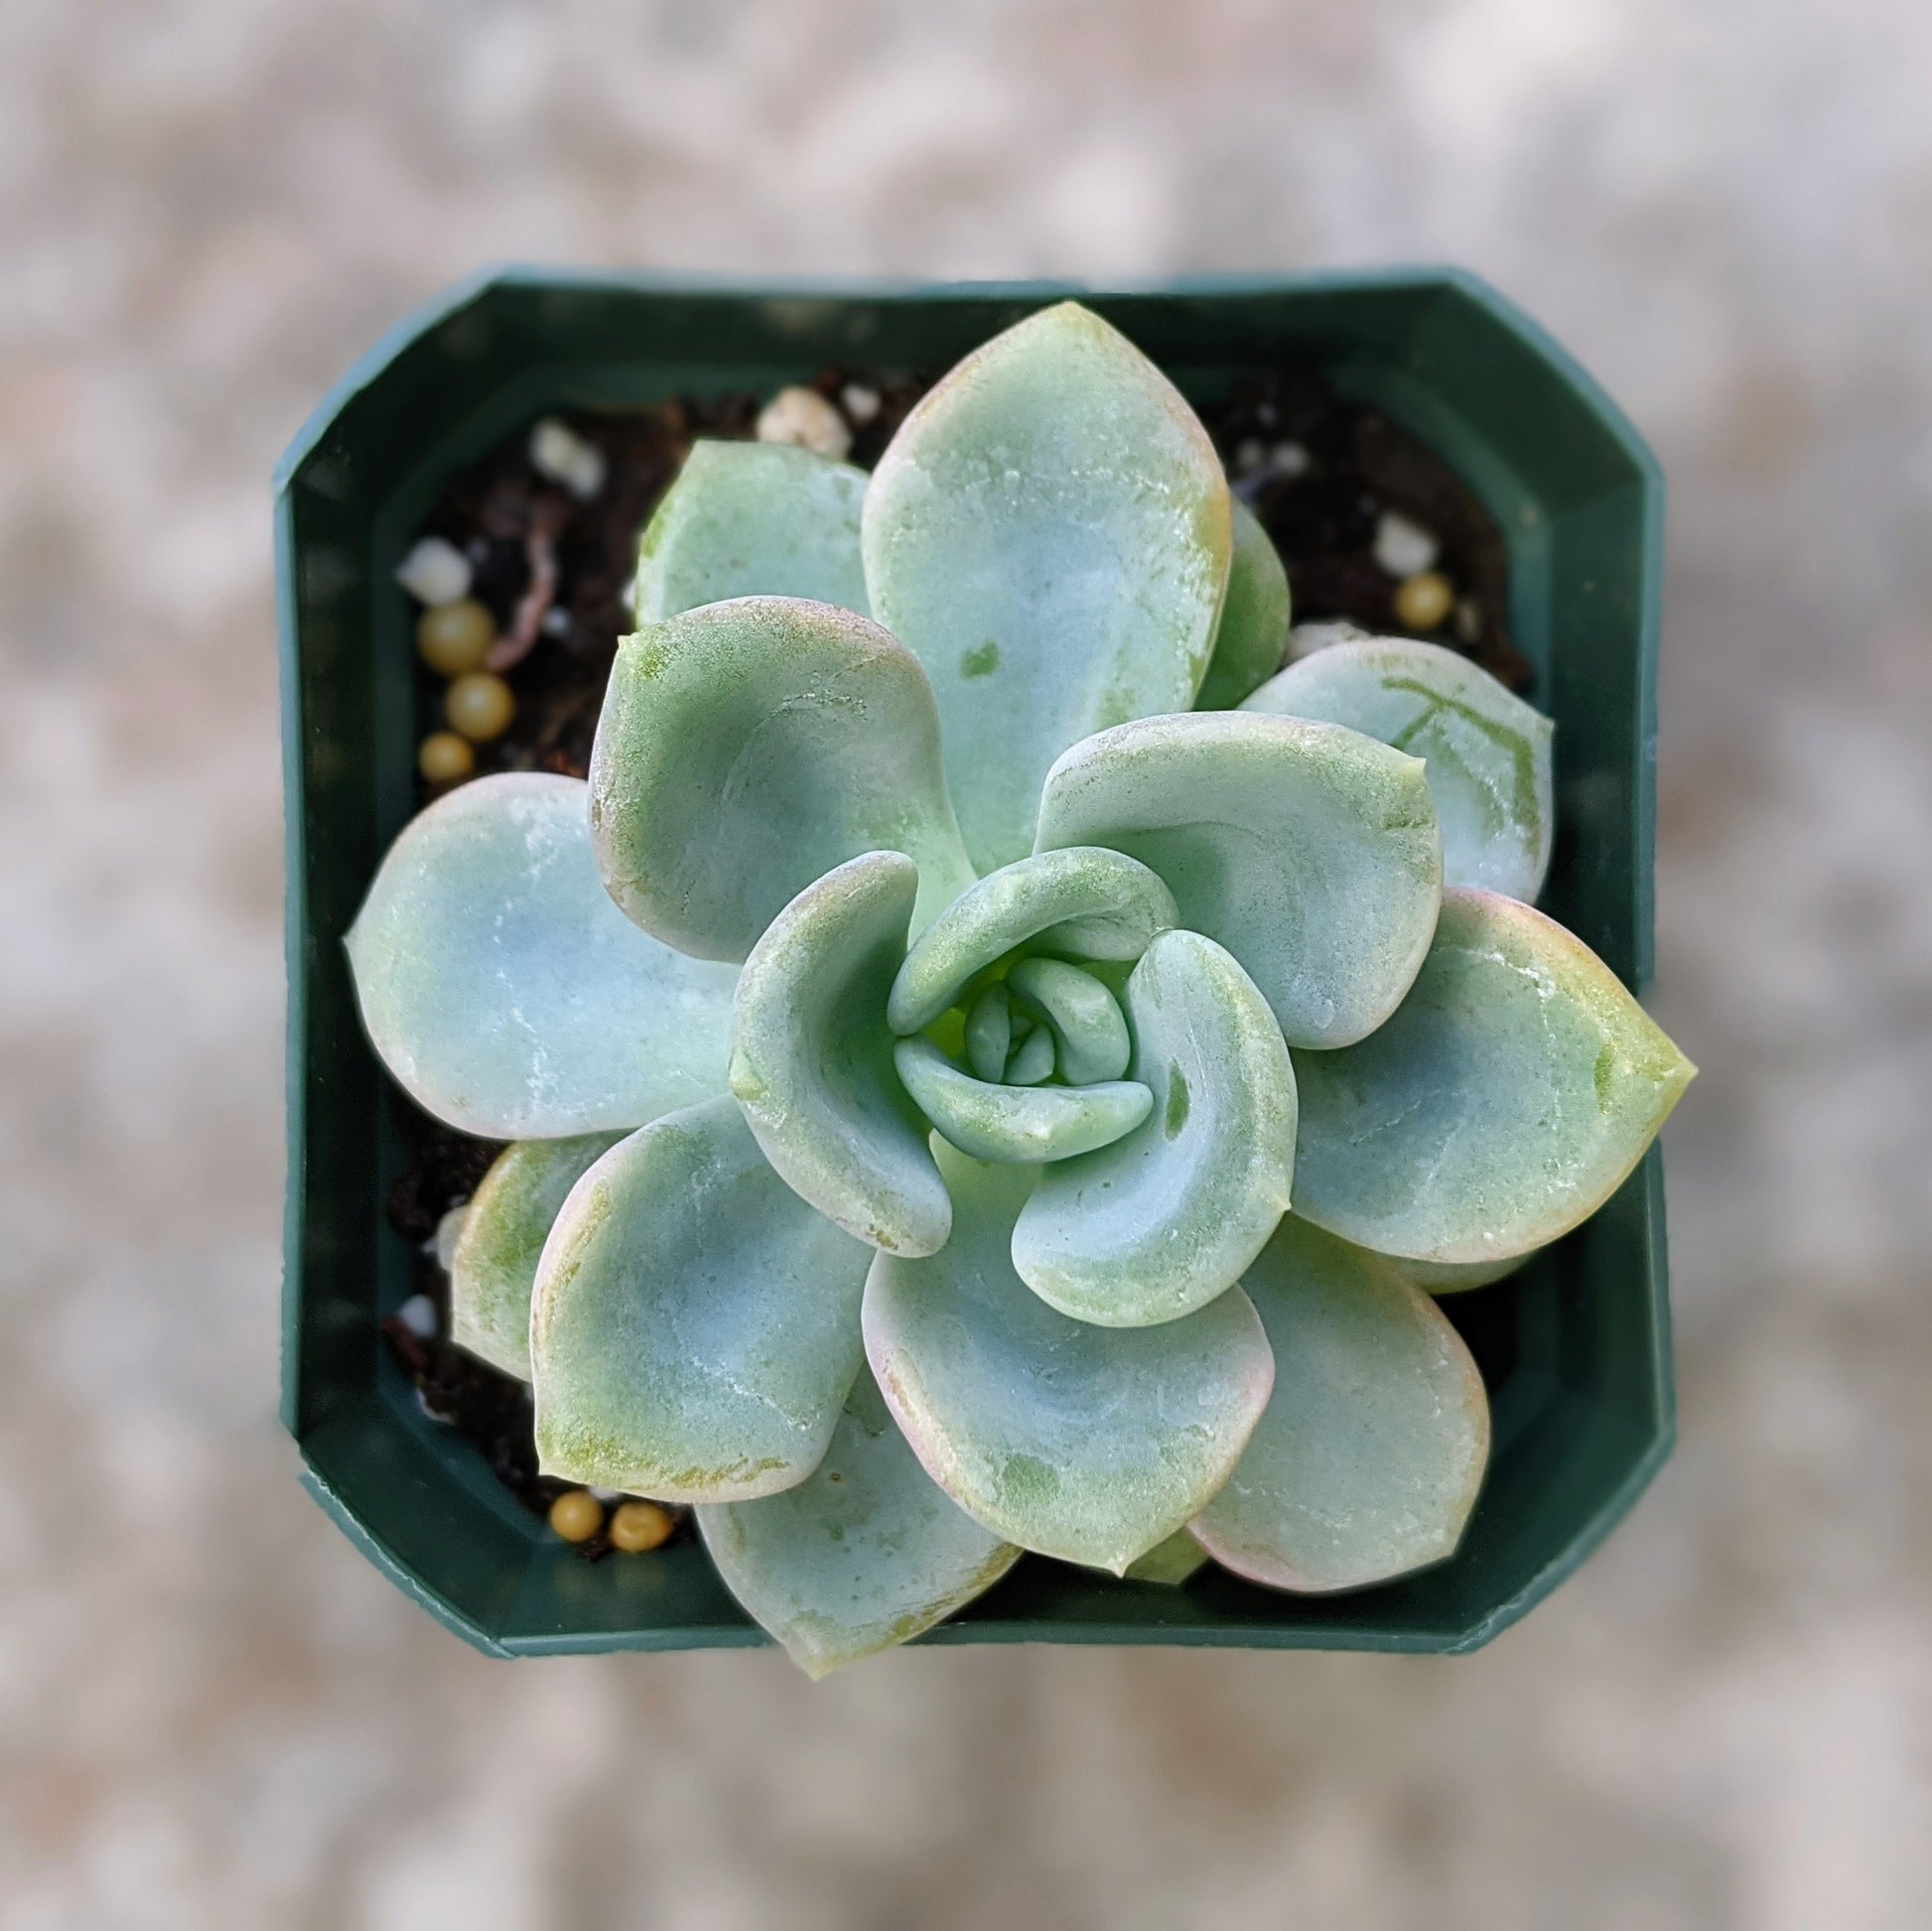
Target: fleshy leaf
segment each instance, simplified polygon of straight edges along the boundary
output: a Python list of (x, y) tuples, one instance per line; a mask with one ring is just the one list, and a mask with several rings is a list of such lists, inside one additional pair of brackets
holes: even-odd
[(1132, 1077), (1152, 1092), (1151, 1113), (1137, 1131), (1096, 1153), (1050, 1167), (1018, 1218), (1013, 1264), (1035, 1293), (1067, 1316), (1116, 1328), (1171, 1321), (1210, 1303), (1238, 1280), (1289, 1205), (1297, 1133), (1296, 1083), (1287, 1047), (1267, 1003), (1228, 951), (1194, 932), (1176, 929), (1156, 937), (1124, 991), (1135, 1040)]
[(723, 1091), (735, 970), (689, 959), (639, 930), (610, 902), (591, 851), (588, 787), (578, 779), (544, 773), (500, 773), (463, 784), (407, 823), (383, 860), (345, 941), (365, 1030), (388, 1070), (425, 1111), (462, 1131), (496, 1139), (538, 1139), (630, 1128)]
[(1046, 778), (1038, 834), (1041, 849), (1094, 843), (1127, 852), (1161, 875), (1177, 899), (1181, 925), (1216, 939), (1233, 954), (1268, 999), (1291, 1046), (1345, 1045), (1373, 1031), (1399, 1004), (1427, 954), (1441, 896), (1440, 836), (1422, 761), (1341, 727), (1235, 711), (1142, 719), (1096, 735), (1064, 754)]
[(986, 986), (975, 1000), (965, 1022), (965, 1043), (970, 1066), (980, 1080), (996, 1083), (1001, 1081), (1015, 1041), (1010, 994), (1003, 980)]
[(1258, 1318), (1238, 1288), (1186, 1318), (1143, 1329), (1109, 1329), (1066, 1318), (1042, 1303), (1014, 1273), (1009, 1250), (1014, 1221), (1033, 1181), (1032, 1169), (973, 1164), (940, 1143), (935, 1149), (958, 1207), (953, 1238), (938, 1255), (914, 1262), (881, 1254), (868, 1278), (863, 1319), (868, 1357), (895, 1417), (929, 1474), (961, 1506), (995, 1533), (1028, 1549), (1119, 1573), (1197, 1513), (1230, 1472), (1267, 1400), (1274, 1367)]
[(1561, 1236), (1592, 1213), (1632, 1171), (1696, 1070), (1596, 956), (1576, 937), (1527, 905), (1497, 895), (1459, 888), (1446, 894), (1437, 937), (1414, 989), (1394, 1018), (1370, 1038), (1339, 1052), (1296, 1054), (1302, 1109), (1295, 1203), (1301, 1215), (1359, 1245), (1420, 1260), (1462, 1264), (1522, 1255)]
[(799, 1195), (851, 1234), (875, 1246), (914, 1256), (943, 1246), (951, 1223), (951, 1202), (927, 1148), (927, 1130), (899, 1083), (884, 1015), (888, 993), (900, 964), (916, 889), (916, 869), (902, 854), (882, 852), (855, 858), (814, 883), (780, 912), (747, 961), (740, 982), (732, 1041), (730, 1087), (772, 1167)]
[(546, 1475), (682, 1502), (745, 1500), (773, 1494), (801, 1482), (820, 1462), (862, 1362), (857, 1322), (869, 1253), (796, 1196), (769, 1169), (733, 1101), (722, 1099), (666, 1117), (618, 1144), (587, 1172), (570, 1194), (546, 1243), (534, 1290), (530, 1335), (538, 1457)]
[(861, 508), (868, 480), (864, 472), (791, 445), (700, 439), (642, 534), (632, 605), (639, 627), (708, 604), (752, 595), (808, 599), (869, 616), (859, 538)]
[(975, 975), (1022, 945), (1035, 944), (1047, 952), (1066, 951), (1087, 959), (1130, 962), (1139, 958), (1157, 931), (1175, 925), (1178, 915), (1172, 892), (1154, 872), (1130, 857), (1102, 848), (1074, 847), (1020, 860), (979, 881), (947, 906), (921, 934), (898, 972), (888, 1011), (893, 1030), (905, 1035), (920, 1031), (952, 1005)]
[(1524, 1254), (1483, 1262), (1461, 1263), (1436, 1263), (1401, 1257), (1388, 1257), (1390, 1263), (1403, 1278), (1421, 1291), (1436, 1297), (1468, 1291), (1492, 1285), (1520, 1269), (1531, 1256)]
[(1530, 902), (1540, 891), (1549, 866), (1553, 833), (1552, 723), (1475, 663), (1453, 651), (1426, 641), (1365, 637), (1320, 650), (1273, 678), (1245, 701), (1244, 710), (1342, 724), (1423, 759), (1442, 829), (1445, 885), (1481, 887)]
[(913, 1638), (975, 1598), (1003, 1577), (1023, 1552), (984, 1529), (932, 1483), (895, 1424), (869, 1373), (862, 1369), (821, 1465), (799, 1486), (761, 1501), (701, 1506), (695, 1515), (713, 1565), (741, 1604), (811, 1678)]
[(777, 913), (811, 882), (850, 858), (871, 850), (903, 851), (917, 863), (926, 917), (972, 882), (945, 789), (933, 694), (916, 659), (878, 625), (850, 612), (794, 599), (756, 597), (703, 607), (668, 619), (620, 643), (591, 759), (591, 832), (606, 884), (619, 904), (643, 928), (694, 957), (742, 960)]
[(1233, 547), (1227, 594), (1215, 635), (1212, 656), (1193, 708), (1204, 711), (1234, 708), (1281, 668), (1287, 651), (1291, 625), (1291, 595), (1286, 569), (1271, 537), (1245, 502), (1233, 498)]
[(1126, 1022), (1111, 991), (1097, 977), (1066, 961), (1042, 956), (1016, 961), (1008, 976), (1009, 991), (1022, 999), (1052, 1028), (1056, 1048), (1056, 1065), (1062, 1079), (1075, 1086), (1118, 1080), (1127, 1069), (1132, 1049)]
[(1190, 1580), (1209, 1560), (1206, 1553), (1188, 1530), (1183, 1528), (1127, 1567), (1124, 1580), (1178, 1586)]
[(1322, 620), (1298, 623), (1292, 626), (1288, 643), (1288, 661), (1292, 663), (1345, 641), (1365, 639), (1371, 634), (1354, 623), (1344, 620)]
[(515, 1143), (492, 1164), (465, 1212), (449, 1263), (452, 1340), (507, 1374), (530, 1380), (529, 1319), (532, 1290), (543, 1245), (565, 1201), (584, 1172), (624, 1135), (605, 1133), (554, 1140)]
[(1390, 1269), (1415, 1288), (1433, 1296), (1464, 1292), (1492, 1285), (1521, 1269), (1538, 1250), (1491, 1260), (1466, 1263), (1439, 1263), (1383, 1253), (1342, 1240), (1339, 1235), (1327, 1234), (1322, 1236), (1363, 1257), (1366, 1264)]
[(1131, 1081), (1113, 1080), (1076, 1087), (988, 1083), (959, 1069), (925, 1037), (898, 1040), (894, 1055), (901, 1082), (931, 1124), (950, 1145), (979, 1161), (1036, 1165), (1067, 1160), (1118, 1140), (1146, 1121), (1154, 1100), (1148, 1087)]
[(1456, 1331), (1429, 1298), (1402, 1280), (1392, 1266), (1289, 1217), (1244, 1280), (1273, 1346), (1278, 1370), (1270, 1405), (1229, 1481), (1190, 1527), (1217, 1564), (1272, 1587), (1312, 1592), (1359, 1588), (1430, 1565), (1453, 1553), (1476, 1497), (1489, 1451), (1489, 1414), (1480, 1374)]
[(1023, 1035), (1013, 1050), (1006, 1070), (1006, 1083), (1018, 1087), (1032, 1087), (1049, 1078), (1055, 1070), (1056, 1042), (1051, 1030), (1043, 1025)]
[(1061, 750), (1096, 730), (1135, 717), (1186, 710), (1203, 676), (1229, 570), (1232, 541), (1229, 491), (1215, 450), (1184, 398), (1140, 350), (1093, 313), (1069, 302), (1035, 315), (967, 355), (911, 412), (876, 467), (863, 511), (863, 546), (873, 611), (927, 666), (944, 720), (947, 768), (968, 850), (982, 873), (1012, 862), (1032, 849), (1035, 801), (1043, 775)]

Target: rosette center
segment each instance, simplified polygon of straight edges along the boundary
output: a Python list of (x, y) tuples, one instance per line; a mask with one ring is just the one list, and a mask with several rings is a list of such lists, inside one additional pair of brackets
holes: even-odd
[[(1132, 1056), (1132, 1034), (1119, 999), (1098, 966), (1129, 966), (1176, 916), (1172, 894), (1148, 867), (1105, 848), (1073, 848), (1025, 859), (982, 880), (948, 906), (912, 947), (896, 977), (888, 1009), (899, 1081), (943, 1139), (980, 1160), (1040, 1164), (1094, 1151), (1134, 1131), (1152, 1110), (1152, 1089), (1124, 1078)], [(941, 1049), (940, 1040), (956, 1045), (964, 1060)]]

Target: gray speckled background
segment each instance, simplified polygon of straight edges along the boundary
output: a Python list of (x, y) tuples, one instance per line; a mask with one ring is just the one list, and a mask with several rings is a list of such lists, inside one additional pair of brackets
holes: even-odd
[[(1919, 0), (1195, 0), (379, 5), (377, 0), (8, 0), (0, 18), (0, 1927), (520, 1927), (1482, 1926), (1484, 1931), (1920, 1931), (1932, 1918), (1932, 15)], [(478, 260), (507, 256), (781, 270), (1108, 273), (1449, 257), (1483, 270), (1573, 344), (1652, 436), (1673, 478), (1657, 1011), (1706, 1069), (1669, 1133), (1684, 1419), (1681, 1455), (1595, 1563), (1530, 1621), (1472, 1660), (1033, 1652), (901, 1653), (814, 1690), (772, 1654), (489, 1664), (393, 1594), (302, 1497), (274, 1422), (282, 975), (267, 472), (315, 397), (387, 321)]]

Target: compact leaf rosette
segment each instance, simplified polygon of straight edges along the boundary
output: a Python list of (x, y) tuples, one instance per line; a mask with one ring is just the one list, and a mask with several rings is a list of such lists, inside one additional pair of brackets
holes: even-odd
[(388, 852), (347, 940), (365, 1027), (385, 1064), (421, 1106), (458, 1129), (512, 1141), (470, 1205), (451, 1264), (455, 1338), (533, 1387), (541, 1467), (557, 1477), (693, 1505), (710, 1556), (741, 1602), (813, 1675), (915, 1635), (993, 1585), (1025, 1550), (1125, 1575), (1183, 1578), (1202, 1556), (1280, 1589), (1357, 1589), (1449, 1556), (1473, 1505), (1488, 1451), (1487, 1402), (1472, 1359), (1432, 1296), (1492, 1280), (1592, 1213), (1633, 1169), (1693, 1070), (1598, 958), (1531, 905), (1551, 856), (1551, 725), (1471, 663), (1428, 642), (1352, 637), (1283, 669), (1290, 606), (1284, 569), (1179, 392), (1115, 330), (1075, 304), (1043, 311), (980, 347), (923, 397), (871, 475), (789, 446), (700, 442), (641, 539), (634, 634), (620, 645), (587, 782), (530, 772), (479, 778), (424, 809)]

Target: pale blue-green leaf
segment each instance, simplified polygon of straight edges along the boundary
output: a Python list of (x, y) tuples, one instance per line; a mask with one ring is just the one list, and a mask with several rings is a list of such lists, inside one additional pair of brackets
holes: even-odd
[(1325, 620), (1293, 624), (1288, 641), (1288, 662), (1298, 662), (1318, 651), (1332, 647), (1341, 642), (1367, 638), (1371, 634), (1349, 621)]
[(529, 1335), (531, 1294), (541, 1252), (552, 1225), (579, 1177), (623, 1135), (609, 1133), (512, 1144), (492, 1165), (464, 1213), (449, 1263), (452, 1340), (499, 1369), (525, 1381), (530, 1380)]
[(1086, 309), (1064, 303), (1011, 328), (960, 362), (912, 411), (880, 461), (865, 499), (863, 543), (872, 610), (927, 666), (945, 723), (946, 763), (968, 850), (983, 873), (1030, 852), (1040, 780), (1059, 752), (1095, 730), (1135, 717), (1187, 709), (1204, 671), (1229, 570), (1232, 541), (1229, 489), (1211, 442), (1179, 392), (1129, 341)]
[(1435, 944), (1411, 995), (1384, 1029), (1343, 1052), (1296, 1054), (1302, 1105), (1295, 1203), (1301, 1215), (1359, 1245), (1420, 1260), (1464, 1264), (1522, 1255), (1567, 1233), (1601, 1205), (1634, 1168), (1696, 1070), (1595, 955), (1573, 935), (1533, 908), (1498, 895), (1458, 888), (1446, 894)]
[(1195, 701), (1196, 710), (1233, 708), (1280, 669), (1287, 651), (1291, 625), (1291, 595), (1286, 569), (1271, 537), (1244, 501), (1233, 498), (1233, 550), (1227, 593), (1215, 635), (1211, 660)]
[(735, 970), (688, 958), (639, 930), (611, 903), (590, 847), (588, 787), (578, 779), (542, 773), (504, 773), (479, 778), (447, 794), (407, 824), (383, 860), (345, 941), (365, 1030), (388, 1070), (425, 1110), (459, 1130), (497, 1140), (552, 1138), (634, 1126), (723, 1091)]
[(1125, 1580), (1178, 1586), (1189, 1581), (1210, 1560), (1188, 1529), (1183, 1528), (1129, 1565), (1124, 1574)]
[(1433, 1301), (1401, 1279), (1395, 1268), (1290, 1216), (1244, 1279), (1273, 1346), (1278, 1371), (1269, 1407), (1228, 1483), (1190, 1526), (1203, 1547), (1222, 1567), (1269, 1586), (1312, 1593), (1362, 1587), (1429, 1566), (1452, 1554), (1475, 1501), (1489, 1451), (1489, 1414), (1481, 1378), (1465, 1345)]
[(802, 598), (869, 615), (860, 545), (860, 514), (868, 479), (864, 472), (791, 445), (701, 439), (694, 444), (677, 479), (660, 502), (640, 540), (631, 603), (640, 627), (709, 603), (759, 595)]
[(621, 643), (595, 740), (591, 771), (593, 843), (610, 893), (640, 926), (695, 957), (742, 960), (776, 914), (812, 881), (850, 858), (874, 849), (906, 852), (920, 867), (921, 904), (928, 917), (972, 881), (945, 788), (933, 695), (917, 660), (878, 625), (850, 612), (799, 600), (757, 596), (708, 606), (667, 619)]
[(1052, 1028), (1056, 1043), (1056, 1063), (1061, 1078), (1075, 1086), (1119, 1079), (1126, 1070), (1133, 1050), (1126, 1021), (1112, 992), (1095, 976), (1064, 960), (1034, 956), (1014, 963), (1008, 976), (1009, 988)]
[(1032, 1087), (1051, 1077), (1055, 1069), (1056, 1042), (1051, 1029), (1042, 1025), (1024, 1034), (1013, 1050), (1006, 1070), (1006, 1083), (1018, 1087)]
[(940, 1143), (935, 1149), (958, 1206), (953, 1238), (939, 1254), (916, 1262), (882, 1254), (869, 1275), (864, 1310), (866, 1352), (892, 1411), (927, 1471), (954, 1500), (999, 1536), (1041, 1553), (1119, 1573), (1194, 1516), (1227, 1478), (1267, 1401), (1274, 1366), (1257, 1315), (1238, 1288), (1186, 1318), (1146, 1329), (1109, 1329), (1066, 1318), (1040, 1301), (1014, 1272), (1009, 1250), (1014, 1222), (1034, 1179), (1031, 1168), (979, 1166)]
[(1463, 1263), (1441, 1263), (1388, 1254), (1343, 1241), (1339, 1235), (1327, 1234), (1323, 1237), (1364, 1256), (1367, 1263), (1393, 1270), (1412, 1286), (1434, 1296), (1457, 1293), (1492, 1285), (1522, 1268), (1532, 1256), (1523, 1253), (1491, 1260)]
[(1523, 1267), (1531, 1256), (1525, 1254), (1488, 1261), (1458, 1264), (1430, 1262), (1401, 1257), (1389, 1257), (1391, 1265), (1413, 1286), (1435, 1297), (1472, 1290), (1494, 1284)]
[(1469, 659), (1440, 645), (1418, 640), (1365, 637), (1321, 650), (1282, 672), (1249, 696), (1243, 709), (1345, 725), (1426, 760), (1428, 782), (1442, 825), (1445, 885), (1481, 887), (1527, 901), (1535, 899), (1548, 870), (1554, 825), (1551, 722)]
[(821, 1465), (801, 1485), (762, 1501), (700, 1506), (695, 1515), (711, 1561), (739, 1602), (812, 1679), (917, 1636), (983, 1592), (1006, 1574), (1023, 1552), (992, 1534), (955, 1505), (927, 1476), (890, 1415), (869, 1374), (862, 1369)]
[(1108, 845), (1140, 859), (1163, 877), (1178, 901), (1180, 923), (1226, 945), (1266, 996), (1291, 1045), (1337, 1046), (1361, 1038), (1395, 1011), (1426, 955), (1442, 892), (1440, 836), (1422, 761), (1341, 727), (1236, 711), (1143, 719), (1097, 735), (1064, 754), (1046, 779), (1038, 832), (1041, 849), (1088, 844)]
[(802, 1197), (858, 1239), (901, 1254), (928, 1254), (944, 1244), (952, 1218), (947, 1192), (927, 1148), (927, 1129), (899, 1083), (885, 1016), (886, 998), (901, 960), (917, 884), (913, 864), (901, 854), (881, 852), (851, 860), (814, 883), (781, 912), (754, 950), (741, 975), (732, 1039), (730, 1087), (771, 1165)]
[(895, 983), (888, 1016), (895, 1031), (907, 1034), (921, 1031), (956, 1001), (975, 975), (1016, 949), (1029, 944), (1089, 959), (1130, 962), (1140, 957), (1155, 933), (1178, 922), (1173, 895), (1158, 876), (1132, 858), (1107, 849), (1074, 847), (1020, 860), (982, 879), (947, 906), (919, 936)]
[(924, 1036), (898, 1040), (894, 1059), (906, 1090), (939, 1134), (958, 1150), (980, 1161), (1036, 1165), (1067, 1160), (1118, 1140), (1146, 1121), (1154, 1100), (1148, 1087), (1132, 1081), (1113, 1080), (1077, 1087), (987, 1083), (960, 1069)]
[(1287, 1048), (1267, 1003), (1228, 951), (1196, 933), (1176, 929), (1158, 936), (1130, 977), (1125, 994), (1135, 1038), (1131, 1075), (1152, 1093), (1151, 1112), (1138, 1130), (1096, 1153), (1050, 1167), (1019, 1217), (1012, 1256), (1020, 1276), (1049, 1305), (1072, 1317), (1112, 1327), (1136, 1327), (1182, 1317), (1230, 1288), (1266, 1241), (1290, 1200), (1297, 1133), (1296, 1083)]
[(819, 1464), (862, 1362), (857, 1319), (870, 1252), (802, 1201), (771, 1172), (732, 1100), (722, 1099), (666, 1117), (618, 1144), (578, 1180), (546, 1241), (533, 1294), (530, 1340), (535, 1398), (535, 1436), (542, 1472), (569, 1480), (680, 1502), (748, 1500), (793, 1487)]
[(1000, 1083), (1014, 1042), (1013, 1017), (1008, 990), (1003, 981), (987, 985), (973, 1003), (966, 1020), (965, 1036), (969, 1063), (978, 1079)]

